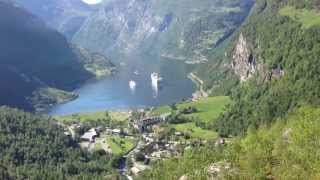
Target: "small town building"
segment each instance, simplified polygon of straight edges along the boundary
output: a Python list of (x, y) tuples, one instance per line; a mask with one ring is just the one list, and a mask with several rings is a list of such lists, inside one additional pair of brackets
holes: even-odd
[(112, 132), (112, 134), (119, 135), (121, 132), (121, 130), (119, 129), (113, 129)]
[(95, 129), (91, 128), (93, 129), (91, 129), (87, 132), (83, 134), (80, 138), (82, 141), (86, 141), (93, 142), (95, 141), (95, 139), (98, 135)]
[(183, 136), (183, 133), (182, 132), (178, 132), (178, 131), (174, 133), (176, 136)]

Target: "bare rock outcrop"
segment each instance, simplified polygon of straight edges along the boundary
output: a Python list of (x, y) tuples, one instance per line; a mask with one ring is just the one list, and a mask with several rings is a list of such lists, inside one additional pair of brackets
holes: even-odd
[(258, 61), (258, 55), (256, 54), (255, 53), (254, 49), (250, 43), (242, 33), (241, 33), (237, 41), (234, 49), (232, 52), (232, 62), (231, 67), (234, 72), (239, 78), (241, 82), (245, 82), (255, 75), (256, 74), (258, 75), (263, 82), (268, 81), (279, 78), (284, 75), (284, 71), (280, 66), (276, 68), (272, 69), (268, 69), (266, 65)]
[(241, 33), (237, 42), (234, 50), (232, 56), (232, 68), (234, 72), (239, 78), (241, 82), (244, 82), (251, 78), (256, 71), (258, 70), (258, 66), (256, 58), (253, 53), (249, 43), (243, 35), (242, 33)]

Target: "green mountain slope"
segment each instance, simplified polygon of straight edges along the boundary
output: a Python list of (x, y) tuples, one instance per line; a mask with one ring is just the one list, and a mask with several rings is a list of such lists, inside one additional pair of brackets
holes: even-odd
[[(232, 70), (242, 81), (237, 88), (233, 91), (232, 96), (235, 103), (230, 109), (228, 113), (223, 116), (217, 125), (222, 134), (238, 134), (244, 133), (249, 126), (253, 126), (257, 127), (262, 124), (274, 121), (276, 118), (283, 117), (291, 110), (305, 104), (320, 105), (320, 99), (320, 62), (318, 58), (320, 54), (320, 23), (316, 20), (319, 15), (319, 1), (305, 1), (305, 5), (300, 1), (269, 1), (257, 1), (255, 8), (247, 22), (241, 30), (241, 34), (239, 38), (235, 43), (234, 49), (231, 52)], [(297, 15), (293, 18), (283, 12), (288, 8), (296, 9), (299, 15)]]
[(85, 81), (94, 76), (94, 74), (85, 69), (84, 64), (89, 64), (93, 61), (87, 62), (79, 58), (62, 35), (46, 26), (43, 22), (23, 9), (15, 6), (9, 2), (0, 1), (0, 36), (1, 40), (0, 45), (0, 105), (7, 105), (27, 110), (34, 110), (33, 103), (31, 99), (34, 92), (41, 88), (50, 87), (65, 90), (71, 90), (75, 88)]

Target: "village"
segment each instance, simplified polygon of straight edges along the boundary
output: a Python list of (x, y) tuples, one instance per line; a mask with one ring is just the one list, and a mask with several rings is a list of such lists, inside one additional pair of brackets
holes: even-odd
[[(185, 121), (184, 118), (178, 118), (178, 116), (192, 117), (196, 115), (202, 115), (197, 108), (186, 105), (175, 107), (165, 107), (146, 109), (141, 109), (136, 111), (120, 112), (102, 112), (82, 114), (77, 114), (61, 117), (57, 117), (58, 122), (65, 128), (65, 135), (72, 137), (78, 143), (81, 148), (89, 153), (99, 152), (114, 155), (120, 157), (118, 167), (119, 173), (125, 176), (129, 179), (138, 175), (145, 170), (150, 169), (153, 164), (160, 160), (181, 155), (186, 150), (197, 146), (201, 146), (205, 144), (209, 141), (213, 141), (218, 144), (223, 144), (226, 142), (222, 139), (218, 139), (216, 135), (211, 131), (196, 127), (195, 123), (190, 121)], [(207, 100), (202, 102), (207, 103)]]

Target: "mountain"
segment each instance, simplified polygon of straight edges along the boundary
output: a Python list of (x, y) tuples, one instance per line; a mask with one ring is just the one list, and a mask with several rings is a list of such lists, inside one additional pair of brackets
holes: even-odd
[(142, 54), (151, 54), (155, 56), (162, 56), (167, 59), (182, 60), (190, 64), (197, 64), (206, 62), (211, 58), (207, 56), (221, 42), (232, 34), (243, 21), (247, 15), (253, 3), (253, 0), (205, 0), (197, 2), (191, 0), (185, 1), (186, 0), (169, 1), (163, 0), (157, 1), (153, 0), (149, 1), (141, 0), (109, 0), (94, 6), (90, 6), (83, 3), (79, 0), (65, 1), (67, 0), (48, 0), (39, 2), (35, 0), (15, 0), (16, 3), (26, 8), (47, 22), (53, 27), (65, 35), (72, 43), (95, 52), (106, 55), (115, 59), (120, 59), (123, 55)]
[(205, 53), (216, 46), (221, 41), (230, 35), (244, 19), (253, 2), (250, 0), (243, 1), (235, 0), (205, 0), (196, 2), (191, 0), (179, 0), (173, 1), (161, 0), (157, 1), (153, 0), (149, 1), (141, 0), (111, 0), (105, 2), (99, 10), (88, 17), (79, 30), (72, 39), (72, 42), (82, 47), (105, 54), (112, 55), (116, 58), (124, 54), (139, 53), (147, 53), (155, 55), (162, 56), (172, 59), (177, 59), (189, 61), (194, 64), (194, 57), (197, 57), (196, 63), (206, 61)]
[(33, 103), (31, 99), (35, 92), (42, 88), (50, 87), (63, 90), (72, 90), (88, 79), (96, 76), (86, 69), (78, 56), (70, 46), (65, 37), (60, 34), (56, 31), (49, 28), (38, 18), (21, 8), (16, 6), (8, 1), (0, 1), (0, 36), (2, 40), (0, 43), (0, 82), (1, 86), (0, 91), (0, 104), (16, 107), (27, 110), (34, 110)]
[(320, 63), (318, 59), (320, 52), (320, 22), (319, 13), (320, 7), (319, 1), (314, 0), (304, 1), (286, 0), (281, 2), (273, 0), (261, 0), (256, 2), (256, 5), (246, 23), (240, 30), (238, 35), (235, 39), (232, 47), (229, 52), (229, 68), (231, 72), (239, 81), (239, 85), (231, 91), (231, 95), (235, 103), (230, 108), (228, 112), (217, 122), (217, 126), (221, 134), (243, 134), (249, 126), (258, 127), (262, 124), (273, 122), (278, 118), (284, 118), (290, 111), (305, 105), (320, 106), (320, 70), (318, 67)]
[(84, 3), (80, 0), (40, 0), (42, 1), (36, 0), (14, 0), (16, 4), (27, 9), (27, 10), (43, 20), (52, 28), (57, 30), (63, 34), (69, 39), (71, 39), (81, 26), (84, 21), (96, 8), (95, 6), (90, 6)]

